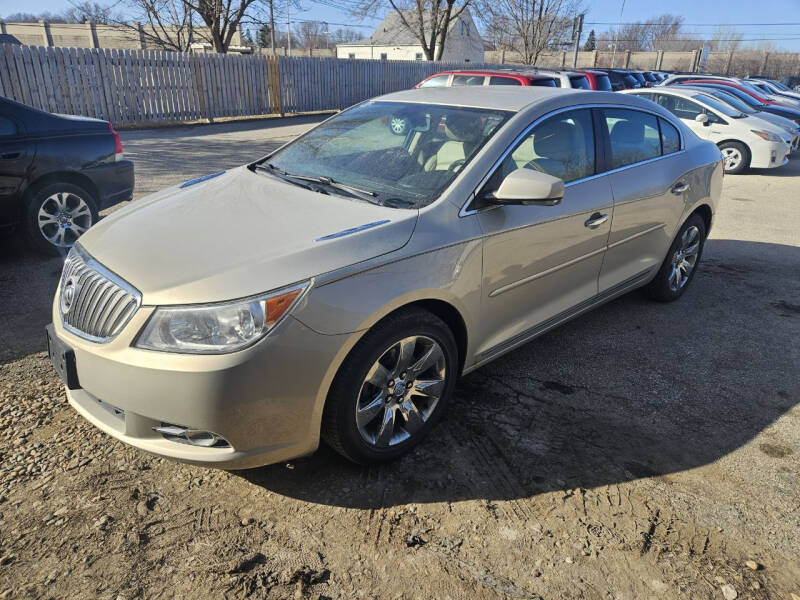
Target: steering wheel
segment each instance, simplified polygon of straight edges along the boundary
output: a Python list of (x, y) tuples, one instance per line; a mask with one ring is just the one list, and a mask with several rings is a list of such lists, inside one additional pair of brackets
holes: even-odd
[(450, 172), (456, 172), (465, 164), (466, 160), (467, 159), (458, 159), (454, 161), (453, 161), (448, 168), (449, 173)]

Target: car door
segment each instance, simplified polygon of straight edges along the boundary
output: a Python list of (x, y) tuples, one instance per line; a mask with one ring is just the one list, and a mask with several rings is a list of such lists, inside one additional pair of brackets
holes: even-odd
[(34, 155), (35, 145), (24, 137), (23, 125), (11, 115), (0, 112), (0, 226), (14, 223), (19, 218), (16, 202)]
[(483, 360), (512, 346), (565, 317), (574, 309), (597, 294), (597, 282), (610, 229), (612, 205), (611, 189), (607, 176), (595, 176), (597, 152), (592, 109), (582, 108), (558, 112), (534, 124), (507, 153), (479, 193), (495, 191), (506, 175), (517, 168), (533, 168), (561, 178), (566, 182), (564, 198), (554, 206), (532, 205), (498, 206), (480, 210), (477, 215), (484, 234), (481, 318), (481, 336), (478, 346), (478, 359)]
[(665, 119), (647, 111), (629, 108), (603, 108), (600, 121), (608, 141), (609, 177), (614, 199), (613, 220), (606, 253), (599, 279), (599, 293), (609, 293), (639, 283), (661, 264), (685, 205), (684, 195), (688, 192), (693, 182), (686, 174), (688, 169), (679, 131)]

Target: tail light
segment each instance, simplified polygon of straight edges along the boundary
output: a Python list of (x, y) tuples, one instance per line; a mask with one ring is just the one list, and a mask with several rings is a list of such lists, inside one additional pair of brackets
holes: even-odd
[(114, 129), (113, 125), (109, 122), (108, 124), (109, 130), (113, 137), (114, 141), (114, 147), (115, 161), (119, 161), (123, 159), (123, 150), (121, 140), (118, 132)]

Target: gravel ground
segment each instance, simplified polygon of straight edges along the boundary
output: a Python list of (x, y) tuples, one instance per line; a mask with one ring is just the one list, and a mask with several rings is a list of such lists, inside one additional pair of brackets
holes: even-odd
[[(61, 262), (32, 256), (11, 239), (0, 243), (0, 599), (7, 598), (282, 598), (603, 598), (743, 598), (800, 600), (800, 289), (800, 159), (781, 169), (725, 178), (724, 199), (694, 283), (678, 304), (653, 304), (634, 292), (584, 316), (462, 379), (449, 415), (426, 443), (397, 463), (371, 468), (354, 467), (326, 448), (292, 463), (233, 473), (176, 464), (140, 453), (98, 432), (68, 408), (62, 388), (44, 355), (44, 331)], [(243, 162), (297, 135), (316, 119), (305, 118), (123, 133), (124, 147), (137, 166), (137, 198), (160, 187)]]

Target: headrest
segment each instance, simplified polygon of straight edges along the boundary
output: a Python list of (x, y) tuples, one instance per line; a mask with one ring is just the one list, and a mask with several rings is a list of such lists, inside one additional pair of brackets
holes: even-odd
[(475, 142), (480, 139), (482, 128), (482, 123), (479, 115), (463, 114), (447, 115), (445, 122), (445, 134), (451, 140), (462, 142)]
[(615, 123), (610, 132), (610, 140), (612, 144), (640, 144), (644, 142), (644, 128), (642, 123), (622, 120)]
[(566, 160), (575, 149), (574, 145), (576, 138), (576, 128), (574, 124), (563, 121), (553, 121), (545, 123), (534, 132), (533, 144), (535, 153), (540, 157), (553, 158), (561, 160)]

